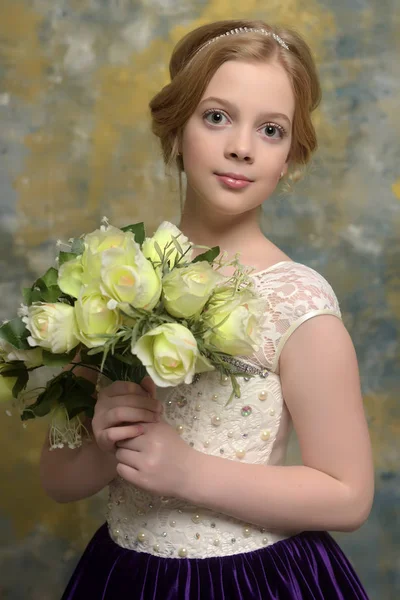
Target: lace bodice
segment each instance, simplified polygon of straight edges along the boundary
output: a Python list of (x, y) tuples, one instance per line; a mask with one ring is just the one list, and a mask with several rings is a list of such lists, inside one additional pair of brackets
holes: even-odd
[[(267, 302), (264, 342), (258, 353), (244, 361), (250, 376), (241, 380), (241, 396), (227, 404), (231, 391), (230, 381), (215, 372), (205, 373), (194, 383), (173, 388), (158, 388), (158, 397), (165, 405), (164, 417), (168, 423), (177, 428), (185, 441), (198, 451), (232, 460), (255, 464), (280, 465), (284, 462), (291, 422), (283, 397), (279, 374), (279, 358), (283, 348), (292, 333), (309, 318), (323, 314), (341, 316), (336, 296), (327, 281), (314, 270), (300, 264), (287, 261), (253, 275), (256, 288)], [(199, 558), (229, 555), (251, 551), (285, 538), (289, 533), (277, 534), (227, 516), (194, 506), (177, 499), (154, 496), (135, 488), (120, 477), (111, 482), (107, 518), (111, 535), (115, 542), (124, 547), (165, 557), (184, 557)], [(238, 483), (238, 494), (245, 492)]]

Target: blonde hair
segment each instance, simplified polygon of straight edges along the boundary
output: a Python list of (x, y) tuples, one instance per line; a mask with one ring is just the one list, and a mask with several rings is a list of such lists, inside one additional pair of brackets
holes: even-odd
[[(290, 79), (295, 97), (295, 109), (292, 134), (292, 143), (288, 159), (292, 170), (307, 164), (317, 147), (316, 133), (310, 115), (319, 105), (321, 98), (321, 89), (315, 64), (309, 47), (299, 34), (292, 30), (268, 25), (262, 21), (226, 20), (216, 22), (196, 28), (181, 39), (174, 49), (170, 61), (169, 70), (171, 80), (149, 103), (152, 120), (152, 131), (160, 140), (164, 161), (167, 166), (175, 163), (181, 173), (183, 169), (182, 157), (178, 155), (179, 142), (184, 126), (195, 110), (202, 97), (209, 82), (219, 67), (228, 60), (261, 61), (278, 61), (286, 71)], [(212, 39), (233, 29), (239, 28), (264, 29), (278, 36), (290, 47), (288, 51), (272, 37), (253, 32), (224, 36), (205, 46)]]

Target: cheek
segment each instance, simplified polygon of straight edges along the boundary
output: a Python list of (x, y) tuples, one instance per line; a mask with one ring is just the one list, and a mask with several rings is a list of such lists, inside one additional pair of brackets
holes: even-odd
[(199, 164), (206, 163), (210, 155), (210, 141), (203, 128), (196, 125), (191, 125), (189, 124), (183, 133), (182, 140), (182, 152), (185, 164), (188, 167), (194, 164)]

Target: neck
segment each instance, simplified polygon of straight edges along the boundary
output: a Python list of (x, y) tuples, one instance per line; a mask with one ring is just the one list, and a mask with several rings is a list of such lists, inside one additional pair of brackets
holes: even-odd
[(259, 210), (255, 209), (244, 214), (236, 215), (223, 215), (206, 207), (186, 202), (181, 219), (179, 227), (182, 232), (188, 237), (190, 241), (196, 245), (203, 245), (211, 247), (215, 246), (219, 246), (222, 251), (226, 251), (232, 258), (238, 251), (243, 255), (249, 254), (253, 246), (263, 240), (265, 243), (265, 238), (260, 229), (258, 221)]

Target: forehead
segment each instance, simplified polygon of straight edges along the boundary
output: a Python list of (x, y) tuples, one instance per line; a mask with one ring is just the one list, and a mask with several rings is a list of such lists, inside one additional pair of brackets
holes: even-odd
[(291, 83), (288, 75), (283, 67), (278, 62), (252, 62), (232, 60), (224, 63), (218, 68), (209, 83), (203, 95), (202, 99), (213, 96), (221, 97), (237, 105), (240, 109), (244, 108), (248, 110), (263, 111), (268, 110), (272, 112), (285, 112), (289, 116), (293, 116), (295, 105), (295, 101)]

